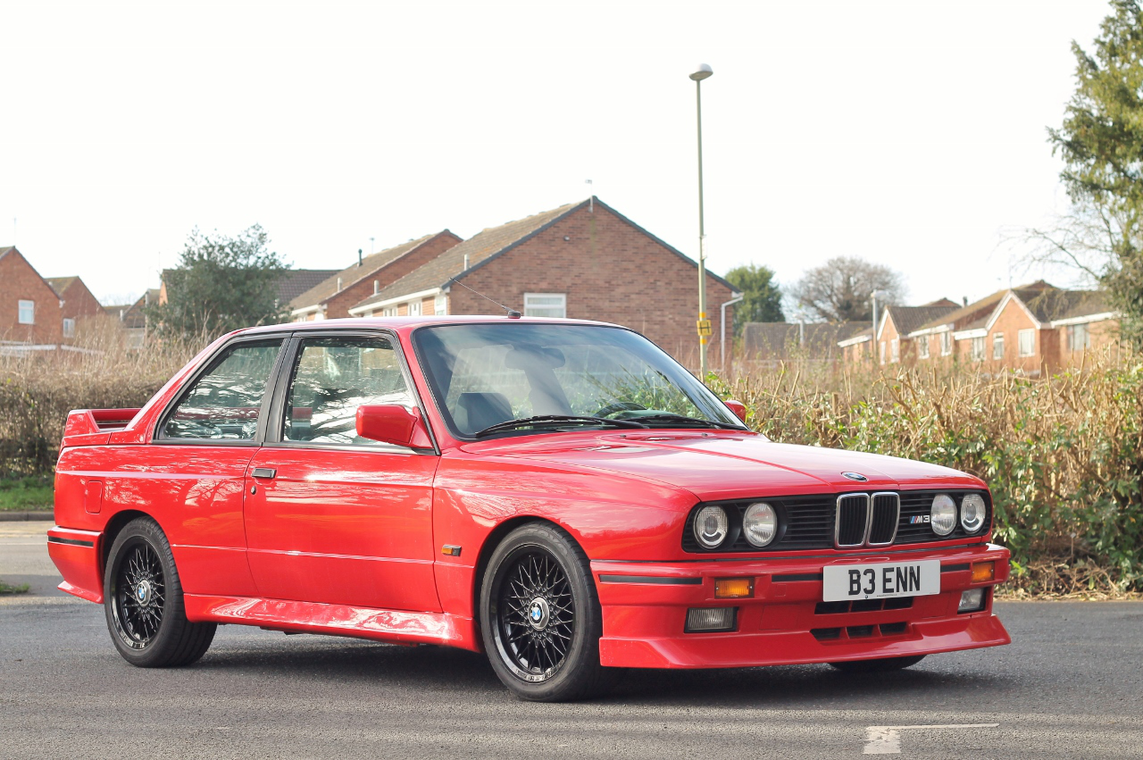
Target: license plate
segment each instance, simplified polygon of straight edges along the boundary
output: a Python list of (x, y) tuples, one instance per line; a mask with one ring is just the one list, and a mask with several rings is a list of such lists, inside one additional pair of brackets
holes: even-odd
[(823, 602), (933, 595), (940, 593), (940, 560), (928, 560), (915, 562), (856, 565), (836, 565), (823, 567)]

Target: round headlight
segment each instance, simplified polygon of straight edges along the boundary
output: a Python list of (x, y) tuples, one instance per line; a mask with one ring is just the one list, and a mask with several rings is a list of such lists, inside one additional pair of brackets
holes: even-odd
[(743, 531), (749, 543), (758, 548), (765, 547), (773, 541), (777, 534), (778, 522), (776, 512), (772, 506), (767, 503), (756, 503), (749, 506), (745, 513), (743, 520)]
[(931, 508), (931, 514), (930, 523), (933, 530), (937, 535), (945, 536), (952, 532), (955, 526), (957, 517), (956, 503), (948, 494), (940, 494), (934, 498)]
[(985, 520), (986, 506), (983, 497), (978, 494), (968, 494), (963, 500), (961, 506), (960, 522), (965, 531), (971, 534), (977, 532), (982, 526)]
[(728, 535), (728, 516), (722, 507), (712, 505), (702, 508), (696, 516), (693, 530), (695, 538), (703, 548), (710, 549), (718, 548)]

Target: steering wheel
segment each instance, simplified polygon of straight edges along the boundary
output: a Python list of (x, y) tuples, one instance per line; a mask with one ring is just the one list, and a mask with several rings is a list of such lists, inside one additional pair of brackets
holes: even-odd
[(596, 417), (604, 418), (621, 411), (627, 411), (646, 410), (645, 406), (632, 402), (621, 401), (603, 406), (592, 415)]

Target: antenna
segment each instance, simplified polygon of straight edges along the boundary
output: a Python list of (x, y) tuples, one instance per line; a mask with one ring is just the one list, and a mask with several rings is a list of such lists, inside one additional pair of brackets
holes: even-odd
[(459, 281), (455, 277), (451, 277), (448, 282), (456, 284), (491, 302), (500, 308), (506, 311), (508, 318), (514, 319), (518, 319), (522, 316), (520, 312), (505, 306)]

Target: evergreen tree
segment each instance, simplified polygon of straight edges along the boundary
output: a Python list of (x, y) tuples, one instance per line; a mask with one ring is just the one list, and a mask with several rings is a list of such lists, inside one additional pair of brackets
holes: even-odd
[(765, 266), (757, 266), (753, 264), (734, 268), (727, 272), (725, 279), (744, 295), (744, 301), (734, 305), (734, 333), (740, 335), (744, 324), (748, 322), (783, 322), (784, 317), (781, 307), (781, 291), (774, 279), (774, 272)]

